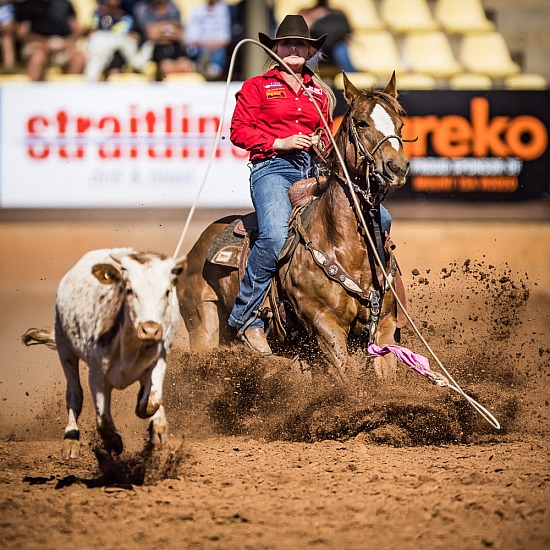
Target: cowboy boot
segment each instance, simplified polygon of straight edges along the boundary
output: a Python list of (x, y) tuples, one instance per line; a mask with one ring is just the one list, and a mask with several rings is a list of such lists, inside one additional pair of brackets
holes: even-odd
[(251, 349), (256, 352), (265, 357), (273, 354), (267, 341), (264, 330), (261, 328), (257, 327), (255, 328), (250, 328), (245, 330), (241, 337), (244, 343)]

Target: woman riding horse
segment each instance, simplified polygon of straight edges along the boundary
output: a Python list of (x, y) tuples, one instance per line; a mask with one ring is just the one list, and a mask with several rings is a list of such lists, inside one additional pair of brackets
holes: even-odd
[[(288, 235), (288, 220), (292, 209), (288, 196), (289, 189), (293, 183), (309, 176), (313, 167), (311, 152), (319, 137), (314, 132), (322, 126), (322, 120), (310, 97), (301, 87), (302, 82), (307, 88), (332, 128), (333, 95), (329, 88), (306, 67), (306, 61), (320, 50), (328, 35), (312, 40), (305, 20), (300, 15), (287, 15), (281, 23), (274, 38), (259, 32), (259, 41), (281, 57), (291, 70), (279, 63), (265, 74), (248, 79), (236, 96), (236, 105), (231, 124), (231, 142), (249, 151), (251, 167), (250, 185), (252, 199), (257, 216), (259, 234), (250, 253), (244, 277), (228, 321), (246, 345), (263, 356), (271, 355), (271, 350), (264, 332), (264, 320), (258, 316), (258, 309), (276, 269), (278, 257)], [(384, 230), (389, 232), (391, 219), (384, 208), (383, 216)], [(329, 145), (325, 136), (323, 146)]]
[[(318, 356), (339, 380), (349, 379), (357, 365), (349, 360), (348, 345), (354, 340), (360, 344), (373, 343), (379, 345), (394, 344), (396, 328), (403, 326), (403, 315), (399, 318), (395, 297), (389, 285), (398, 287), (399, 275), (391, 247), (377, 245), (383, 241), (385, 231), (380, 226), (380, 208), (387, 191), (404, 185), (409, 167), (401, 136), (402, 122), (394, 74), (384, 90), (357, 90), (344, 73), (344, 97), (349, 105), (334, 138), (336, 144), (322, 152), (330, 171), (321, 194), (311, 199), (307, 214), (296, 208), (291, 232), (300, 235), (294, 251), (277, 263), (275, 278), (279, 301), (289, 313), (287, 320), (296, 320), (286, 338), (277, 341), (292, 354), (305, 349), (303, 340), (298, 340), (299, 350), (295, 347), (294, 333), (307, 335), (312, 345), (306, 348), (323, 352)], [(244, 223), (250, 218), (232, 215), (218, 220), (207, 227), (189, 252), (178, 286), (181, 313), (188, 331), (192, 351), (209, 351), (235, 338), (228, 331), (226, 319), (233, 307), (239, 290), (240, 267), (244, 264), (239, 244), (235, 245), (236, 224), (242, 218)], [(393, 355), (374, 359), (374, 370), (382, 378), (395, 376), (396, 361)], [(311, 189), (305, 181), (299, 184), (301, 190)], [(262, 305), (261, 315), (268, 313)]]

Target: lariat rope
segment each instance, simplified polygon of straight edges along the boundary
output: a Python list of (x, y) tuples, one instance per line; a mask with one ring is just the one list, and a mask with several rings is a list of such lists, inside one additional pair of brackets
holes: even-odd
[[(310, 91), (286, 63), (273, 51), (254, 39), (247, 38), (240, 41), (236, 46), (232, 54), (227, 77), (221, 116), (209, 161), (204, 176), (189, 213), (173, 256), (177, 257), (185, 239), (186, 235), (213, 162), (222, 131), (230, 84), (233, 76), (236, 55), (241, 46), (247, 43), (251, 43), (261, 47), (293, 76), (311, 100), (316, 109), (340, 163), (347, 184), (358, 216), (364, 229), (375, 260), (382, 272), (385, 281), (391, 290), (398, 304), (417, 335), (439, 367), (446, 374), (446, 380), (434, 373), (426, 377), (438, 385), (452, 389), (466, 399), (479, 414), (490, 424), (498, 430), (501, 426), (497, 419), (484, 407), (463, 391), (458, 383), (447, 370), (421, 333), (399, 298), (385, 270), (385, 266), (378, 254), (374, 243), (366, 224), (360, 204), (341, 152), (338, 148), (327, 121)], [(398, 139), (402, 144), (402, 139), (397, 136), (389, 136), (377, 144), (371, 155), (375, 154), (383, 142), (391, 138)], [(380, 354), (389, 352), (383, 349)], [(419, 369), (414, 370), (424, 375)]]

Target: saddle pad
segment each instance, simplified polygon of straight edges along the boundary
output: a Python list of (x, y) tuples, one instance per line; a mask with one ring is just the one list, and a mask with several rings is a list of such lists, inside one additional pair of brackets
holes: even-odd
[[(209, 246), (207, 250), (206, 258), (209, 262), (234, 268), (239, 268), (239, 261), (245, 235), (248, 232), (253, 235), (257, 230), (257, 220), (255, 212), (238, 217), (221, 231), (214, 239)], [(244, 226), (245, 231), (241, 231)]]

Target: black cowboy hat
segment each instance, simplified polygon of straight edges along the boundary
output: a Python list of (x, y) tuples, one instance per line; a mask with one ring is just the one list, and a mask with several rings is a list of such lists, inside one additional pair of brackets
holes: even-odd
[(317, 39), (311, 38), (308, 26), (304, 18), (300, 15), (287, 15), (283, 20), (277, 29), (275, 37), (272, 38), (261, 32), (258, 33), (260, 43), (272, 50), (278, 41), (284, 39), (293, 38), (306, 40), (316, 51), (319, 51), (327, 38), (327, 34), (324, 34)]

